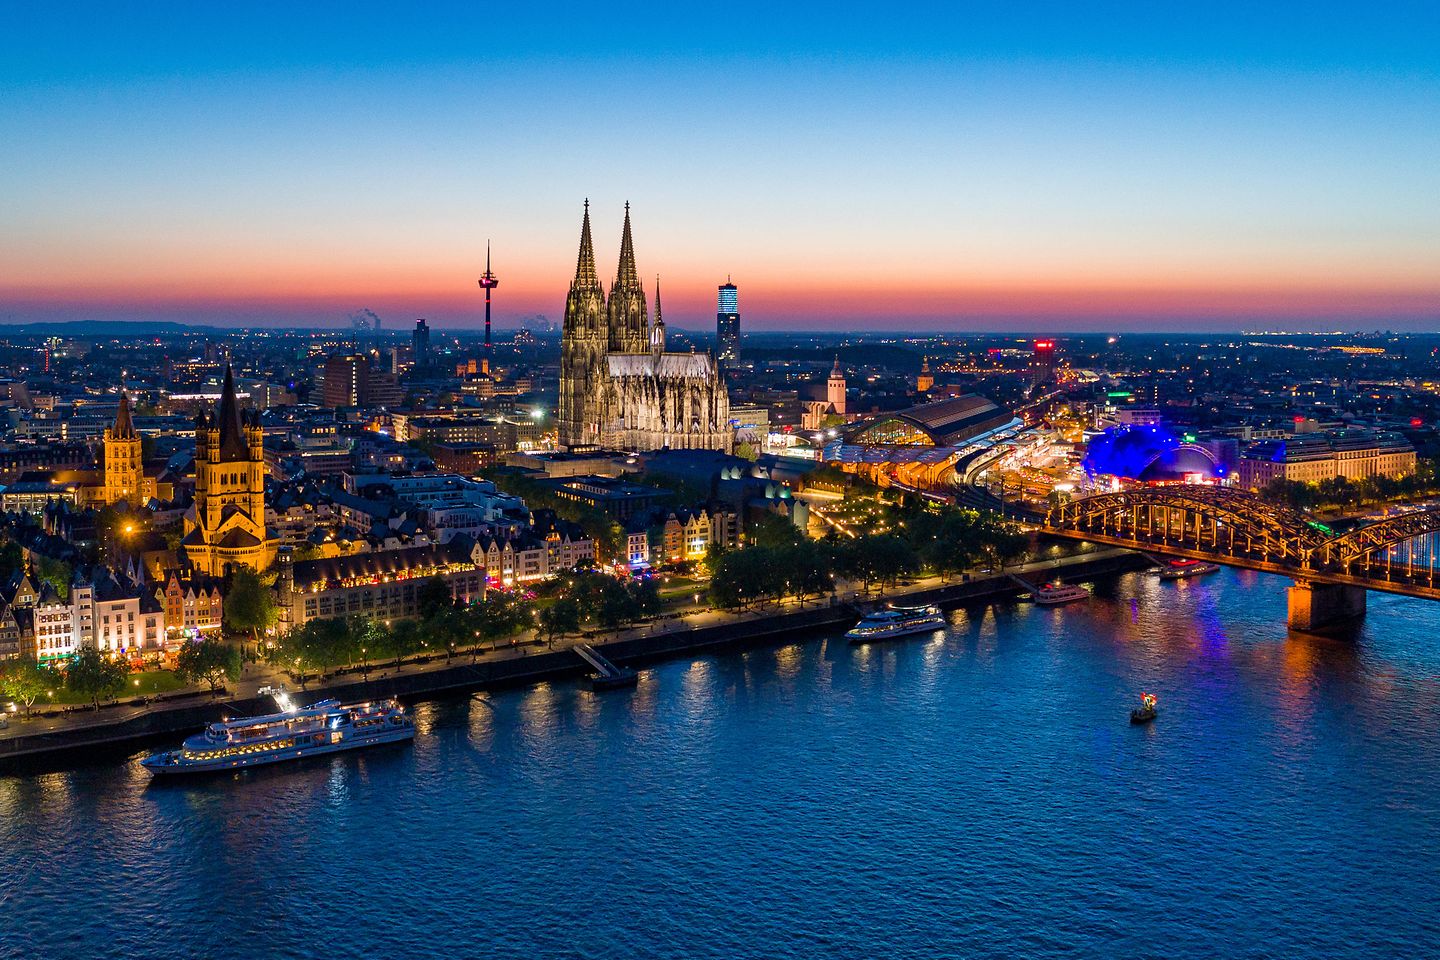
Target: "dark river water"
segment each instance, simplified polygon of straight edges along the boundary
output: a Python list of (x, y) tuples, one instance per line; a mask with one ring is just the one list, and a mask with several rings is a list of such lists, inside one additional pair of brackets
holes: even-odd
[[(100, 757), (73, 771), (0, 777), (0, 957), (328, 958), (1429, 957), (1440, 955), (1440, 604), (1373, 595), (1366, 625), (1348, 641), (1286, 635), (1283, 579), (1230, 571), (1179, 585), (1136, 574), (1099, 583), (1094, 600), (1058, 609), (1007, 603), (954, 611), (946, 633), (857, 648), (834, 636), (662, 664), (644, 672), (638, 691), (595, 695), (568, 682), (417, 705), (418, 739), (405, 745), (220, 779), (152, 785), (134, 756)], [(1126, 715), (1142, 689), (1159, 694), (1162, 715), (1151, 727), (1131, 728)]]

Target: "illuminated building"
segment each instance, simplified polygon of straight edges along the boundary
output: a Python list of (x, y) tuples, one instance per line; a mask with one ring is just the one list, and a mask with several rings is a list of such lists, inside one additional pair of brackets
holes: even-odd
[(1281, 439), (1263, 440), (1244, 449), (1240, 455), (1238, 474), (1241, 487), (1259, 491), (1276, 479), (1313, 483), (1337, 477), (1353, 481), (1372, 476), (1399, 477), (1415, 472), (1417, 459), (1414, 447), (1400, 435), (1392, 432), (1354, 429), (1342, 429), (1332, 431), (1298, 434)]
[(1215, 482), (1224, 480), (1229, 472), (1214, 449), (1190, 437), (1180, 438), (1159, 423), (1114, 426), (1090, 440), (1082, 463), (1090, 476), (1107, 476), (1146, 483)]
[(217, 577), (236, 564), (264, 571), (274, 559), (279, 535), (265, 526), (265, 486), (266, 466), (263, 447), (263, 433), (258, 412), (250, 415), (240, 409), (235, 393), (233, 373), (227, 365), (220, 403), (214, 420), (201, 411), (195, 422), (196, 442), (194, 503), (185, 515), (182, 545), (192, 568)]
[(1041, 386), (1050, 382), (1054, 379), (1055, 356), (1055, 344), (1053, 340), (1044, 339), (1034, 341), (1034, 352), (1032, 364), (1033, 382), (1035, 386)]
[(930, 368), (927, 356), (922, 359), (922, 367), (916, 381), (916, 391), (919, 393), (926, 393), (933, 387), (934, 381)]
[(718, 359), (723, 362), (734, 362), (740, 358), (740, 318), (738, 310), (738, 288), (727, 276), (727, 282), (718, 288), (717, 331)]
[(650, 322), (645, 294), (637, 272), (627, 203), (616, 279), (607, 298), (596, 271), (587, 200), (583, 219), (577, 267), (566, 301), (561, 356), (558, 422), (560, 444), (567, 448), (603, 447), (641, 451), (663, 448), (730, 450), (734, 437), (729, 425), (729, 403), (716, 359), (708, 354), (666, 352), (664, 326), (657, 292), (655, 323)]

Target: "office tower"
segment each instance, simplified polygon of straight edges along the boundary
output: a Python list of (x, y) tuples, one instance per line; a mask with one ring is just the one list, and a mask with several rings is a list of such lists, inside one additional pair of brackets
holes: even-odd
[(718, 288), (717, 332), (718, 358), (725, 362), (733, 362), (739, 359), (740, 353), (739, 333), (740, 321), (738, 310), (738, 289), (727, 276), (727, 282)]
[(333, 408), (363, 406), (367, 400), (370, 363), (366, 356), (359, 354), (336, 354), (329, 357), (325, 366), (323, 388), (324, 406)]
[(415, 368), (423, 370), (430, 366), (430, 333), (427, 321), (422, 318), (416, 320), (416, 327), (412, 334), (412, 355)]
[(1045, 339), (1034, 341), (1034, 354), (1032, 364), (1033, 382), (1036, 387), (1051, 382), (1054, 376), (1055, 356), (1055, 344), (1053, 340)]

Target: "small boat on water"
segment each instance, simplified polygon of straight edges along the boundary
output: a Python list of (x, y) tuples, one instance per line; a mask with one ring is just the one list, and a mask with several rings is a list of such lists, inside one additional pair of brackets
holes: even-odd
[(1088, 598), (1092, 595), (1087, 588), (1079, 585), (1068, 585), (1062, 584), (1057, 581), (1040, 587), (1034, 591), (1033, 598), (1035, 603), (1043, 605), (1057, 605)]
[(348, 706), (330, 698), (306, 708), (292, 708), (277, 714), (212, 723), (201, 733), (186, 739), (180, 749), (156, 753), (140, 762), (156, 776), (233, 770), (412, 739), (415, 734), (414, 724), (397, 701), (389, 700)]
[(1217, 564), (1198, 560), (1184, 559), (1168, 562), (1160, 568), (1158, 575), (1161, 580), (1179, 580), (1218, 572), (1221, 567)]
[(1130, 723), (1134, 725), (1143, 724), (1155, 720), (1158, 714), (1156, 696), (1148, 693), (1141, 693), (1141, 706), (1130, 711)]
[(853, 628), (844, 635), (853, 643), (861, 643), (891, 639), (924, 632), (930, 632), (945, 627), (946, 621), (938, 607), (928, 605), (912, 607), (893, 606), (867, 615)]

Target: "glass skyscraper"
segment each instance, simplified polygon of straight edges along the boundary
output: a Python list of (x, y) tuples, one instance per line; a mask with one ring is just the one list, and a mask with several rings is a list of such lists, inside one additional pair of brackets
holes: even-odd
[(721, 362), (737, 361), (740, 355), (740, 318), (738, 310), (738, 287), (727, 278), (727, 282), (718, 288), (717, 330), (718, 358)]

